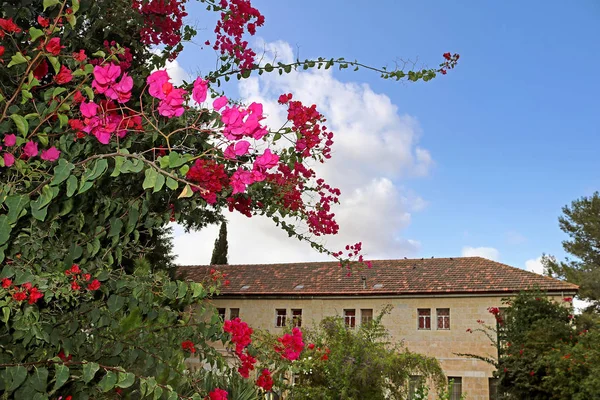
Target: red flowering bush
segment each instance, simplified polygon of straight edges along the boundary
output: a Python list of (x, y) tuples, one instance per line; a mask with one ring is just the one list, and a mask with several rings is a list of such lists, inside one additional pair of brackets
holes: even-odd
[[(294, 68), (364, 66), (341, 59), (320, 59), (288, 64), (259, 64), (247, 41), (266, 20), (249, 0), (204, 0), (209, 10), (219, 13), (214, 38), (205, 38), (219, 54), (216, 69), (188, 84), (175, 85), (165, 67), (166, 60), (175, 58), (184, 43), (197, 33), (184, 23), (186, 0), (87, 1), (71, 0), (43, 0), (0, 9), (0, 82), (0, 294), (2, 351), (0, 355), (0, 385), (10, 398), (112, 398), (116, 397), (226, 398), (226, 391), (208, 383), (230, 370), (210, 343), (231, 339), (239, 374), (249, 378), (261, 358), (251, 345), (252, 328), (239, 320), (228, 321), (223, 330), (218, 319), (199, 323), (190, 310), (202, 309), (204, 300), (218, 292), (221, 279), (201, 284), (176, 280), (164, 269), (169, 260), (161, 238), (169, 221), (198, 229), (224, 219), (225, 211), (270, 216), (290, 234), (337, 258), (346, 266), (351, 259), (368, 266), (360, 254), (360, 244), (349, 246), (344, 253), (331, 253), (314, 238), (339, 232), (333, 209), (342, 194), (317, 176), (310, 164), (329, 160), (334, 138), (317, 106), (300, 103), (287, 93), (279, 99), (291, 123), (277, 131), (268, 126), (262, 104), (241, 105), (218, 92), (221, 81), (267, 72), (289, 72)], [(300, 331), (282, 337), (273, 353), (285, 365), (299, 360), (306, 351)], [(455, 66), (458, 55), (448, 57), (441, 68), (418, 71), (389, 71), (374, 68), (386, 79), (429, 80)], [(185, 358), (190, 354), (217, 369), (185, 373)], [(264, 390), (280, 380), (272, 368), (255, 380)], [(293, 144), (285, 150), (277, 143), (283, 138)], [(330, 356), (322, 350), (321, 359)]]

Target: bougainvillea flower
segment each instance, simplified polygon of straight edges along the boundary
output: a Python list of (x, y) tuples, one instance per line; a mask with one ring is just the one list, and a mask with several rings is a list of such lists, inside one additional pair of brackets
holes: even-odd
[(222, 389), (217, 388), (210, 392), (208, 396), (210, 400), (227, 400), (228, 392)]
[(213, 107), (215, 110), (219, 110), (228, 104), (228, 100), (226, 96), (222, 96), (220, 97), (219, 97), (213, 101)]
[(87, 285), (87, 289), (91, 291), (94, 291), (99, 289), (101, 285), (99, 281), (96, 279), (94, 279), (91, 283)]
[(14, 134), (6, 134), (4, 137), (3, 141), (4, 143), (7, 147), (11, 147), (15, 145), (16, 143), (16, 135)]
[(60, 69), (59, 73), (54, 76), (54, 80), (56, 83), (60, 85), (68, 83), (72, 81), (73, 77), (71, 72), (68, 68), (63, 65)]
[(38, 155), (38, 145), (36, 142), (30, 141), (29, 140), (24, 147), (24, 154), (29, 157), (34, 157)]
[(0, 29), (1, 29), (7, 33), (19, 33), (22, 31), (20, 27), (13, 22), (12, 18), (6, 19), (4, 19), (0, 18)]
[(41, 159), (48, 161), (56, 161), (59, 157), (61, 152), (53, 146), (48, 149), (42, 151), (41, 155)]
[(192, 97), (197, 103), (201, 103), (205, 101), (207, 96), (208, 84), (207, 85), (208, 82), (199, 77), (195, 81), (193, 85), (192, 96)]
[(276, 166), (279, 160), (279, 155), (272, 153), (270, 149), (266, 149), (262, 155), (257, 157), (254, 163), (254, 167), (259, 171), (263, 171), (267, 170)]
[(42, 60), (36, 67), (33, 72), (34, 77), (39, 80), (40, 80), (48, 74), (49, 69), (48, 64), (46, 60)]
[(158, 108), (159, 114), (168, 118), (181, 116), (184, 112), (183, 102), (185, 101), (183, 96), (187, 92), (183, 89), (172, 89), (165, 97), (160, 103)]
[(9, 167), (13, 165), (15, 161), (13, 154), (9, 153), (4, 153), (3, 156), (4, 163), (5, 167)]
[(250, 147), (250, 142), (242, 140), (234, 144), (229, 145), (224, 152), (224, 158), (235, 159), (239, 156), (242, 156), (247, 154)]
[(87, 118), (91, 118), (97, 115), (98, 108), (98, 104), (91, 102), (82, 102), (80, 106), (80, 110), (82, 115)]
[(154, 72), (149, 75), (146, 81), (149, 86), (149, 91), (150, 95), (156, 98), (163, 99), (166, 97), (166, 94), (164, 93), (163, 86), (168, 83), (170, 78), (166, 70), (159, 70)]
[(49, 19), (45, 18), (40, 15), (40, 16), (37, 17), (37, 21), (40, 26), (45, 28), (49, 26)]
[(253, 176), (252, 172), (240, 168), (231, 176), (230, 183), (233, 190), (232, 194), (243, 193), (246, 191), (247, 186), (255, 182), (254, 176)]
[(56, 37), (49, 40), (45, 47), (48, 52), (55, 56), (59, 55), (63, 46), (61, 46), (60, 42), (60, 38)]

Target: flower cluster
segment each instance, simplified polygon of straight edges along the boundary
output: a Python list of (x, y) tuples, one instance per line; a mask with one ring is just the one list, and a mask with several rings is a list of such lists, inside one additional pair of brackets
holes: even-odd
[(241, 361), (241, 365), (238, 369), (238, 371), (242, 377), (247, 378), (249, 377), (249, 372), (254, 369), (254, 364), (256, 363), (256, 359), (249, 354), (247, 348), (252, 343), (251, 335), (254, 331), (246, 323), (240, 320), (240, 318), (236, 318), (232, 320), (225, 321), (223, 328), (224, 331), (231, 334), (231, 341), (235, 346), (235, 353)]
[[(365, 261), (363, 255), (359, 254), (362, 250), (362, 242), (358, 242), (353, 245), (346, 245), (345, 249), (348, 259), (354, 259), (360, 264), (362, 264), (368, 268), (372, 268), (372, 261)], [(344, 256), (344, 251), (340, 251), (338, 252), (334, 252), (332, 255), (339, 258)], [(348, 276), (352, 275), (351, 274), (351, 268), (349, 264), (345, 266), (348, 271)], [(339, 264), (342, 266), (342, 263)]]
[(13, 284), (12, 280), (7, 278), (3, 278), (1, 282), (1, 287), (7, 291), (12, 297), (16, 301), (20, 302), (28, 300), (28, 304), (33, 304), (40, 300), (44, 295), (38, 288), (33, 286), (28, 282), (23, 284), (19, 286)]
[(13, 22), (12, 18), (6, 19), (4, 19), (0, 18), (0, 39), (4, 38), (6, 34), (10, 35), (14, 33), (19, 33), (23, 30), (20, 27)]
[(502, 325), (504, 323), (503, 318), (502, 318), (500, 309), (497, 307), (490, 307), (486, 310), (494, 316), (497, 322)]
[(300, 354), (304, 348), (303, 336), (301, 330), (296, 327), (292, 329), (292, 334), (286, 334), (276, 340), (281, 344), (275, 346), (275, 351), (281, 354), (282, 357), (291, 361), (296, 360), (300, 357)]
[(187, 93), (183, 88), (175, 88), (170, 82), (170, 77), (166, 70), (158, 70), (149, 75), (147, 79), (147, 83), (149, 87), (149, 91), (150, 95), (160, 100), (158, 111), (160, 115), (170, 118), (181, 116), (184, 112), (183, 104)]
[(225, 273), (222, 273), (214, 268), (210, 268), (210, 273), (212, 281), (216, 282), (221, 280), (221, 279), (225, 279), (223, 285), (228, 286), (230, 283), (230, 281), (226, 279), (225, 278), (229, 275)]
[(440, 69), (438, 70), (441, 74), (445, 75), (449, 69), (453, 69), (456, 65), (460, 57), (460, 55), (456, 53), (452, 54), (449, 52), (443, 54), (443, 56), (445, 60), (441, 65), (440, 63)]
[(164, 44), (170, 46), (176, 46), (181, 40), (181, 29), (183, 25), (183, 18), (187, 16), (185, 9), (185, 5), (186, 0), (133, 0), (133, 8), (137, 10), (144, 18), (144, 25), (140, 32), (142, 44), (153, 45)]
[(292, 130), (297, 134), (298, 138), (295, 144), (296, 151), (304, 157), (310, 157), (314, 149), (318, 150), (321, 155), (327, 159), (331, 157), (331, 145), (333, 145), (333, 133), (328, 131), (327, 127), (322, 125), (326, 120), (322, 114), (318, 112), (314, 104), (309, 107), (305, 106), (299, 101), (292, 101), (292, 94), (282, 94), (279, 98), (279, 103), (283, 105), (288, 104), (288, 114), (287, 119), (293, 123)]
[(101, 144), (108, 144), (113, 134), (116, 134), (120, 139), (126, 136), (128, 129), (141, 130), (141, 116), (133, 114), (124, 116), (114, 102), (110, 100), (101, 100), (98, 104), (93, 102), (82, 102), (80, 105), (80, 111), (83, 117), (83, 121), (77, 120), (72, 120), (68, 122), (73, 129), (84, 131), (85, 133), (94, 135)]
[(183, 341), (181, 344), (183, 350), (186, 350), (193, 354), (197, 351), (193, 342), (188, 340), (189, 341)]
[(250, 35), (254, 35), (256, 31), (256, 27), (264, 24), (265, 18), (256, 8), (252, 7), (249, 0), (220, 0), (220, 5), (223, 9), (214, 31), (217, 36), (213, 48), (218, 51), (223, 55), (227, 55), (234, 58), (235, 62), (240, 65), (240, 70), (247, 70), (253, 67), (256, 54), (253, 50), (248, 47), (248, 42), (241, 39), (246, 29)]
[(217, 200), (217, 194), (219, 194), (228, 183), (228, 178), (223, 165), (209, 159), (197, 159), (187, 173), (186, 178), (198, 186), (191, 188), (195, 191), (200, 191), (200, 196), (210, 204), (215, 204)]
[[(103, 94), (108, 98), (116, 101), (119, 103), (125, 103), (129, 101), (131, 97), (131, 91), (133, 87), (133, 79), (125, 73), (121, 76), (122, 69), (120, 65), (116, 65), (113, 63), (109, 63), (103, 66), (95, 66), (93, 72), (94, 79), (92, 83), (92, 87), (96, 93)], [(119, 82), (116, 81), (120, 78)]]
[(83, 273), (80, 268), (78, 264), (73, 264), (71, 268), (65, 271), (65, 275), (72, 279), (71, 284), (71, 289), (74, 291), (78, 291), (81, 289), (82, 285), (87, 287), (87, 290), (92, 291), (98, 290), (101, 285), (97, 279), (93, 279), (89, 273)]
[[(36, 142), (29, 140), (21, 149), (19, 158), (27, 159), (36, 157), (39, 155), (42, 160), (53, 162), (59, 158), (60, 152), (57, 148), (53, 146), (47, 149), (42, 150), (41, 153)], [(0, 150), (2, 150), (5, 145), (6, 150), (1, 157), (5, 167), (10, 167), (15, 163), (15, 158), (14, 154), (19, 150), (16, 146), (17, 139), (15, 134), (5, 134), (0, 145)]]
[(217, 388), (212, 391), (209, 394), (207, 399), (212, 400), (227, 400), (227, 398), (228, 392), (222, 389), (218, 388)]
[(274, 382), (270, 372), (268, 369), (263, 369), (263, 370), (261, 374), (256, 381), (256, 385), (262, 388), (266, 391), (270, 391), (272, 389)]

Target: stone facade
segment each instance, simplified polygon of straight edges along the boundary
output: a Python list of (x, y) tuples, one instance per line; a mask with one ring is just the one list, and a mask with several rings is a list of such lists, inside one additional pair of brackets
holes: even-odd
[[(267, 330), (275, 334), (283, 333), (283, 328), (277, 326), (277, 310), (285, 309), (288, 324), (291, 319), (292, 310), (302, 310), (302, 327), (310, 327), (329, 316), (344, 316), (344, 310), (355, 310), (356, 325), (361, 323), (361, 310), (373, 310), (374, 317), (388, 304), (393, 306), (389, 315), (384, 316), (382, 321), (395, 341), (404, 341), (409, 350), (438, 358), (447, 376), (461, 378), (461, 390), (468, 400), (490, 400), (489, 386), (493, 371), (492, 366), (480, 360), (458, 356), (457, 353), (465, 353), (496, 357), (496, 350), (482, 332), (468, 333), (467, 328), (475, 329), (478, 325), (477, 320), (482, 320), (489, 324), (495, 324), (495, 318), (487, 311), (487, 307), (502, 307), (502, 299), (506, 296), (478, 295), (439, 295), (437, 296), (400, 296), (388, 297), (360, 296), (282, 297), (274, 298), (256, 296), (243, 298), (235, 297), (221, 297), (213, 299), (213, 303), (216, 308), (225, 308), (225, 319), (230, 319), (231, 309), (239, 309), (239, 317), (254, 328)], [(430, 329), (418, 329), (418, 309), (431, 310)], [(438, 329), (436, 314), (438, 309), (449, 309), (449, 329)], [(560, 295), (555, 297), (558, 302), (562, 299)], [(435, 399), (433, 393), (430, 398)]]

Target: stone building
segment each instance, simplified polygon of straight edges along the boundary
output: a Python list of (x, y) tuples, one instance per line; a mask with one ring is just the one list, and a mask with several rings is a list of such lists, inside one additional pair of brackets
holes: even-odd
[[(470, 334), (466, 330), (478, 327), (477, 320), (482, 320), (489, 324), (495, 324), (494, 318), (488, 311), (488, 307), (503, 307), (502, 299), (524, 290), (536, 287), (559, 301), (566, 297), (575, 297), (578, 286), (479, 257), (407, 259), (373, 261), (373, 268), (355, 271), (350, 275), (335, 262), (321, 262), (261, 265), (229, 265), (213, 267), (228, 275), (230, 282), (212, 302), (224, 319), (239, 317), (255, 328), (268, 330), (277, 335), (287, 323), (295, 323), (308, 328), (328, 316), (341, 315), (350, 328), (368, 321), (388, 304), (394, 307), (382, 320), (394, 340), (404, 342), (409, 350), (435, 357), (440, 361), (446, 375), (455, 382), (453, 399), (458, 399), (463, 392), (469, 400), (494, 399), (493, 367), (485, 362), (456, 355), (462, 353), (496, 356), (496, 351), (484, 335)], [(179, 270), (184, 278), (199, 281), (207, 279), (211, 266), (182, 266)]]

